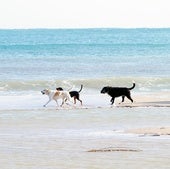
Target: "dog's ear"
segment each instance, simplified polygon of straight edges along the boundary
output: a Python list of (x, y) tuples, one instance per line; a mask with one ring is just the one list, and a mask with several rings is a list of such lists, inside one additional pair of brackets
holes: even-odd
[(58, 88), (55, 89), (61, 91), (64, 89), (62, 87), (58, 87)]

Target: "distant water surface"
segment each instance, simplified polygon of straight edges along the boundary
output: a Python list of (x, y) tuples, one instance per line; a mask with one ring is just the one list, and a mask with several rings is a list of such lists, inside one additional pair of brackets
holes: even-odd
[(67, 84), (76, 85), (85, 84), (87, 88), (98, 89), (98, 87), (107, 84), (115, 86), (120, 85), (124, 86), (131, 85), (133, 79), (138, 83), (140, 90), (170, 90), (170, 80), (169, 76), (170, 70), (170, 29), (27, 29), (23, 30), (0, 30), (0, 88), (1, 94), (7, 91), (24, 90), (22, 91), (35, 90), (39, 90), (45, 87), (54, 87), (57, 85), (67, 86)]

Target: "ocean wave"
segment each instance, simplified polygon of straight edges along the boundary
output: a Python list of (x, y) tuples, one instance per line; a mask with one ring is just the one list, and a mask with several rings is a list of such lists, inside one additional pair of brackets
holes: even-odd
[(104, 86), (112, 86), (127, 87), (131, 87), (134, 80), (136, 84), (135, 90), (145, 92), (158, 90), (163, 91), (170, 91), (170, 78), (160, 77), (159, 78), (155, 77), (156, 78), (150, 77), (114, 77), (112, 78), (104, 78), (84, 79), (79, 79), (59, 80), (54, 79), (52, 80), (12, 80), (0, 81), (0, 92), (15, 91), (27, 91), (29, 90), (34, 91), (41, 90), (45, 88), (54, 89), (60, 86), (67, 90), (71, 88), (79, 90), (81, 84), (83, 84), (84, 88), (90, 89), (93, 90), (99, 90)]

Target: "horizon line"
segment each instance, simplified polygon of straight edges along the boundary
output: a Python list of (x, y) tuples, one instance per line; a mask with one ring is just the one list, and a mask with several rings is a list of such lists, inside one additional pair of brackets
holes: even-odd
[(82, 27), (78, 28), (70, 27), (71, 28), (67, 27), (69, 28), (62, 27), (64, 28), (59, 28), (55, 27), (57, 28), (51, 27), (52, 28), (44, 27), (34, 27), (36, 28), (32, 27), (32, 28), (30, 27), (28, 28), (0, 28), (0, 30), (39, 30), (37, 29), (42, 30), (62, 30), (66, 29), (64, 30), (68, 29), (66, 30), (79, 29), (170, 29), (170, 27), (88, 27), (90, 28), (86, 27)]

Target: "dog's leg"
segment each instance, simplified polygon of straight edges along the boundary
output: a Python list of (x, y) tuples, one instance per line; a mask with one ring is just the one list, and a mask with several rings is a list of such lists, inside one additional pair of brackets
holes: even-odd
[(64, 104), (65, 102), (66, 104), (67, 98), (62, 98), (62, 104), (60, 106), (62, 107)]
[(74, 104), (76, 104), (76, 97), (74, 95)]
[(64, 99), (63, 98), (62, 103), (60, 106), (62, 107), (64, 103)]
[(58, 101), (56, 100), (55, 100), (58, 107), (59, 107)]
[(118, 103), (120, 104), (124, 102), (124, 100), (125, 96), (122, 96), (122, 102)]
[(125, 96), (130, 100), (131, 100), (132, 104), (133, 102), (133, 100), (130, 95)]
[(114, 102), (115, 98), (114, 97), (110, 100), (111, 102), (111, 109), (113, 105), (114, 108), (115, 106), (116, 108), (116, 104)]
[(82, 107), (82, 100), (78, 99), (80, 102)]
[(71, 98), (63, 98), (62, 101), (61, 108), (64, 104), (64, 103), (68, 105), (70, 104), (66, 102), (68, 101), (71, 102), (70, 99)]
[(70, 99), (68, 98), (66, 98), (64, 102), (65, 103), (68, 105), (70, 105), (67, 101), (67, 100), (72, 103)]
[(114, 103), (115, 98), (113, 96), (112, 99), (109, 101), (111, 101), (111, 105), (115, 104)]
[(80, 100), (79, 95), (75, 98), (79, 101), (80, 101), (82, 107), (82, 100)]
[(42, 106), (46, 107), (46, 106), (51, 100), (50, 98), (47, 103), (44, 105)]

